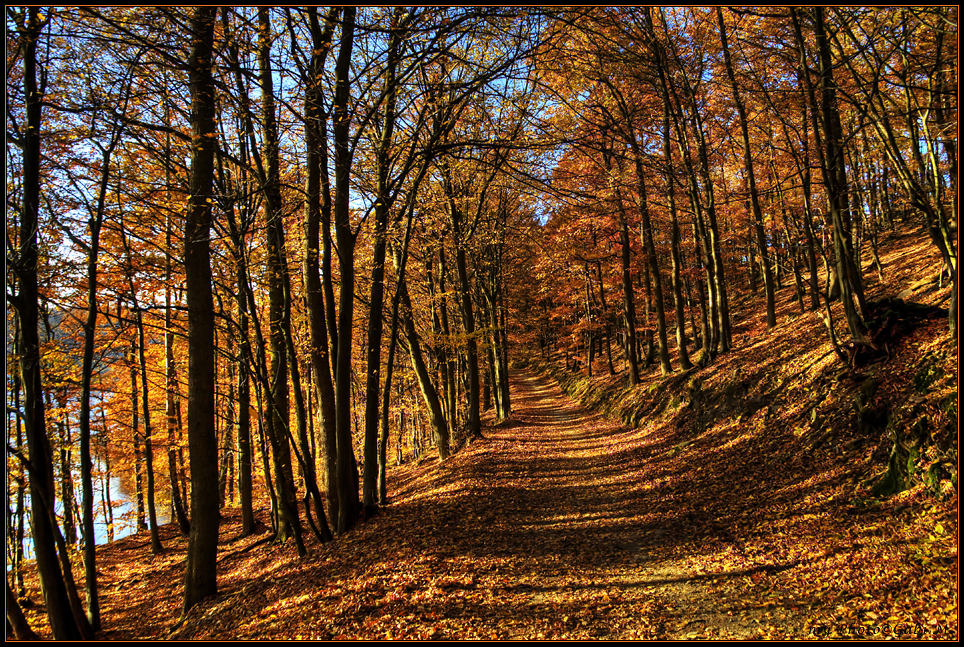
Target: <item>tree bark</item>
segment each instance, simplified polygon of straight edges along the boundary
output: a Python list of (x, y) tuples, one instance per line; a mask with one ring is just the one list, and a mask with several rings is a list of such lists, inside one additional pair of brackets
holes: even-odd
[(43, 93), (37, 82), (37, 42), (45, 23), (37, 6), (26, 9), (25, 23), (20, 26), (23, 31), (23, 78), (26, 106), (26, 118), (23, 136), (22, 185), (23, 199), (19, 236), (19, 254), (13, 267), (19, 284), (19, 292), (13, 300), (18, 315), (21, 337), (20, 376), (24, 394), (24, 425), (29, 455), (29, 475), (34, 551), (49, 623), (55, 640), (79, 640), (87, 638), (72, 611), (67, 589), (56, 552), (53, 473), (50, 442), (47, 433), (40, 359), (38, 267), (41, 153), (40, 138)]
[(185, 572), (184, 608), (185, 613), (204, 598), (217, 593), (216, 563), (219, 519), (217, 488), (217, 444), (215, 428), (215, 397), (214, 312), (209, 238), (212, 221), (212, 194), (217, 133), (215, 123), (215, 90), (212, 71), (216, 7), (196, 8), (191, 24), (192, 48), (188, 63), (191, 97), (192, 145), (190, 191), (185, 225), (184, 250), (188, 320), (189, 381), (188, 388), (188, 430), (191, 482), (191, 527)]
[(10, 629), (14, 639), (21, 641), (40, 641), (40, 637), (33, 631), (25, 617), (16, 596), (13, 592), (8, 581), (5, 580), (5, 616), (7, 628)]
[[(327, 228), (331, 221), (331, 196), (328, 175), (328, 142), (322, 92), (318, 79), (322, 75), (332, 39), (337, 8), (330, 9), (323, 30), (319, 23), (316, 8), (309, 8), (309, 17), (313, 51), (310, 64), (311, 75), (305, 98), (305, 132), (307, 152), (305, 226), (305, 272), (306, 302), (310, 341), (310, 356), (319, 420), (325, 467), (324, 474), (329, 518), (336, 522), (339, 517), (339, 491), (337, 483), (337, 455), (335, 393), (332, 380), (331, 361), (325, 291), (319, 272), (319, 237), (322, 220)], [(326, 276), (330, 285), (330, 248), (327, 244), (330, 236), (326, 231)]]
[(337, 332), (337, 347), (334, 385), (335, 389), (337, 473), (339, 496), (339, 514), (335, 522), (336, 532), (345, 533), (355, 524), (358, 505), (358, 484), (355, 476), (352, 437), (351, 358), (352, 351), (354, 294), (354, 255), (355, 237), (350, 220), (349, 187), (349, 175), (353, 157), (350, 145), (350, 123), (348, 111), (349, 91), (349, 79), (356, 11), (354, 7), (346, 7), (343, 11), (341, 42), (335, 68), (336, 87), (333, 106), (335, 163), (335, 194), (333, 214), (335, 223), (340, 271), (340, 287)]
[(746, 109), (739, 92), (728, 44), (722, 9), (717, 5), (717, 15), (724, 61), (727, 74), (731, 84), (733, 99), (737, 109), (743, 146), (744, 168), (748, 184), (749, 199), (751, 207), (753, 225), (760, 254), (764, 278), (767, 327), (772, 328), (776, 325), (774, 280), (770, 260), (769, 248), (765, 233), (763, 216), (760, 204), (750, 145)]
[[(169, 252), (165, 259), (165, 300), (164, 323), (165, 365), (166, 395), (167, 455), (172, 507), (181, 533), (184, 537), (189, 537), (190, 525), (179, 485), (177, 457), (177, 437), (180, 425), (180, 396), (175, 359), (172, 308), (172, 268), (173, 262)], [(172, 229), (170, 216), (166, 222), (166, 249), (172, 250)]]
[(261, 7), (258, 11), (259, 30), (258, 49), (264, 146), (265, 175), (262, 180), (264, 192), (267, 245), (269, 356), (268, 422), (266, 429), (272, 448), (278, 497), (278, 538), (281, 542), (293, 537), (300, 555), (305, 553), (291, 461), (291, 448), (288, 440), (290, 421), (288, 354), (286, 331), (290, 326), (290, 305), (285, 285), (288, 279), (281, 189), (279, 153), (270, 56), (270, 42), (271, 34), (269, 8)]
[(155, 500), (155, 481), (154, 477), (152, 431), (149, 401), (148, 397), (149, 389), (147, 378), (147, 369), (145, 347), (146, 346), (142, 310), (138, 307), (136, 317), (136, 322), (138, 333), (138, 355), (140, 370), (142, 407), (144, 422), (144, 441), (147, 483), (147, 506), (152, 554), (159, 554), (163, 549), (159, 536)]
[(664, 97), (664, 109), (662, 122), (663, 138), (663, 150), (666, 167), (667, 189), (668, 204), (671, 218), (671, 248), (672, 270), (672, 286), (676, 323), (676, 340), (681, 369), (685, 372), (693, 367), (689, 356), (685, 331), (685, 309), (682, 291), (682, 256), (680, 242), (680, 234), (675, 196), (675, 176), (673, 166), (668, 107), (667, 102)]
[(384, 303), (384, 285), (388, 222), (389, 213), (396, 195), (390, 186), (391, 146), (394, 132), (397, 89), (396, 70), (399, 63), (401, 34), (398, 24), (403, 10), (395, 9), (389, 39), (383, 95), (385, 106), (381, 121), (382, 128), (375, 154), (376, 160), (376, 192), (375, 197), (371, 280), (366, 353), (364, 460), (362, 499), (365, 515), (370, 516), (376, 512), (378, 495), (378, 438), (381, 409), (379, 405), (381, 372), (381, 350), (384, 325), (383, 307)]
[[(835, 266), (840, 288), (845, 318), (852, 337), (856, 343), (866, 342), (866, 328), (863, 318), (865, 307), (861, 277), (854, 263), (850, 231), (851, 220), (841, 125), (838, 111), (832, 59), (824, 22), (824, 12), (822, 7), (815, 7), (813, 17), (819, 67), (820, 108), (820, 119), (823, 135), (822, 170), (829, 203)], [(798, 41), (802, 57), (806, 48), (797, 23)], [(818, 109), (817, 103), (813, 102), (814, 112)]]
[(422, 395), (429, 412), (432, 425), (435, 434), (440, 460), (446, 460), (450, 455), (450, 442), (448, 429), (438, 392), (433, 383), (425, 364), (412, 315), (412, 305), (404, 280), (399, 286), (402, 295), (401, 312), (403, 326), (412, 363)]

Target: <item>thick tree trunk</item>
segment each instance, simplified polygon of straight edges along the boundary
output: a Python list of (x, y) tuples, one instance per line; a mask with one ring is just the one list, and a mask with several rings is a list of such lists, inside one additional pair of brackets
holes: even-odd
[(214, 158), (217, 142), (215, 122), (215, 91), (212, 72), (216, 7), (196, 8), (192, 23), (192, 48), (188, 65), (191, 94), (192, 151), (190, 190), (185, 228), (185, 262), (188, 315), (188, 429), (191, 481), (191, 529), (185, 571), (184, 612), (204, 598), (217, 593), (216, 563), (219, 519), (217, 489), (217, 443), (215, 429), (215, 396), (214, 313), (209, 241), (212, 218), (212, 191), (214, 176)]
[(25, 617), (16, 596), (13, 592), (8, 581), (5, 580), (5, 613), (6, 625), (15, 640), (22, 641), (40, 641), (40, 637), (33, 631)]

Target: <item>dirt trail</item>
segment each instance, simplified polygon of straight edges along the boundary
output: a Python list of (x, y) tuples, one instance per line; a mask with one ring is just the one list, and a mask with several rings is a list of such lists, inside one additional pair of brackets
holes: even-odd
[[(240, 540), (238, 511), (228, 509), (222, 522), (218, 595), (179, 619), (185, 542), (171, 525), (162, 528), (166, 551), (159, 556), (150, 555), (146, 534), (129, 537), (105, 548), (99, 558), (105, 638), (282, 639), (298, 638), (521, 639), (557, 638), (578, 639), (804, 636), (809, 591), (793, 578), (807, 577), (806, 563), (844, 554), (844, 545), (809, 541), (804, 548), (813, 555), (773, 557), (774, 525), (780, 514), (793, 533), (813, 525), (806, 516), (781, 502), (773, 493), (804, 506), (800, 475), (787, 467), (775, 478), (767, 464), (740, 447), (716, 448), (693, 439), (681, 441), (677, 429), (629, 429), (573, 403), (553, 381), (522, 371), (513, 376), (513, 416), (509, 423), (485, 429), (485, 436), (442, 463), (435, 457), (389, 470), (391, 502), (382, 513), (327, 545), (310, 542), (310, 557), (299, 560), (293, 546), (265, 544), (266, 532)], [(39, 608), (30, 609), (32, 625), (43, 627)], [(767, 531), (752, 530), (763, 520)], [(735, 459), (750, 454), (749, 464)]]
[[(521, 372), (513, 383), (513, 418), (509, 424), (485, 430), (486, 438), (467, 447), (443, 465), (434, 460), (406, 473), (394, 485), (394, 498), (388, 511), (324, 551), (309, 570), (313, 582), (323, 583), (323, 596), (285, 595), (286, 588), (305, 589), (279, 580), (277, 591), (263, 590), (263, 582), (253, 584), (261, 599), (281, 598), (272, 608), (305, 620), (295, 633), (325, 637), (518, 638), (673, 638), (697, 635), (746, 637), (757, 631), (762, 613), (717, 598), (701, 574), (691, 572), (676, 556), (680, 511), (661, 498), (660, 454), (667, 448), (575, 404), (552, 382)], [(265, 636), (264, 613), (232, 613), (230, 605), (218, 604), (207, 616), (235, 615), (234, 622), (222, 616), (216, 624), (231, 627), (234, 637)], [(202, 625), (190, 630), (195, 637), (225, 635)], [(242, 589), (236, 600), (252, 593)]]
[[(667, 476), (660, 468), (660, 457), (667, 449), (660, 440), (652, 440), (579, 406), (548, 380), (523, 371), (515, 381), (512, 424), (488, 431), (485, 445), (462, 455), (450, 469), (458, 470), (468, 491), (456, 495), (450, 506), (427, 531), (451, 542), (446, 559), (469, 555), (502, 560), (498, 575), (508, 575), (511, 583), (502, 588), (508, 597), (501, 606), (499, 625), (507, 638), (563, 635), (619, 639), (641, 637), (676, 638), (695, 635), (750, 637), (759, 630), (763, 610), (740, 608), (708, 588), (705, 574), (692, 572), (692, 559), (678, 559), (679, 511), (670, 508), (659, 498)], [(475, 519), (488, 519), (494, 526), (481, 529), (470, 523)]]
[[(245, 551), (254, 539), (230, 543), (221, 551), (221, 594), (161, 636), (200, 638), (387, 638), (607, 639), (757, 636), (761, 622), (787, 624), (787, 618), (723, 597), (684, 537), (702, 518), (674, 500), (678, 490), (664, 488), (674, 477), (665, 470), (666, 439), (654, 440), (580, 407), (546, 379), (522, 371), (513, 380), (513, 415), (510, 423), (485, 430), (485, 438), (463, 449), (444, 464), (435, 459), (396, 469), (391, 485), (392, 501), (386, 511), (330, 545), (315, 546), (308, 560), (298, 560), (289, 546)], [(713, 552), (733, 550), (725, 541), (708, 543)], [(725, 577), (749, 577), (756, 569), (724, 574)]]

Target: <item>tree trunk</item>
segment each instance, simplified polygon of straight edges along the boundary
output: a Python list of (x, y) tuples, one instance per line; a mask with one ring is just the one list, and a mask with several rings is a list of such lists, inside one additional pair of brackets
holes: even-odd
[(138, 331), (138, 352), (141, 377), (141, 396), (143, 409), (144, 427), (144, 442), (147, 483), (147, 506), (152, 553), (157, 554), (163, 551), (159, 536), (155, 500), (155, 492), (152, 439), (151, 438), (152, 430), (148, 395), (149, 391), (145, 350), (146, 345), (142, 311), (138, 306), (136, 318), (136, 323)]
[(262, 116), (266, 167), (263, 185), (265, 208), (267, 247), (269, 353), (270, 357), (268, 392), (266, 398), (268, 407), (266, 431), (272, 446), (278, 502), (279, 540), (294, 539), (300, 556), (306, 552), (303, 540), (291, 461), (291, 448), (288, 440), (290, 420), (286, 328), (290, 327), (290, 308), (285, 287), (287, 272), (278, 144), (270, 53), (270, 21), (268, 8), (262, 6), (258, 11), (259, 28), (258, 45)]
[(685, 371), (693, 367), (689, 356), (685, 331), (685, 310), (683, 298), (681, 277), (682, 271), (682, 256), (680, 244), (680, 234), (675, 197), (675, 179), (670, 138), (668, 103), (664, 97), (664, 107), (662, 123), (663, 137), (663, 150), (666, 167), (667, 189), (668, 204), (671, 218), (671, 248), (672, 270), (672, 287), (674, 303), (676, 324), (676, 340), (681, 369)]
[(134, 475), (135, 495), (136, 525), (137, 533), (147, 528), (145, 513), (145, 500), (143, 486), (143, 470), (142, 466), (143, 458), (141, 448), (142, 442), (140, 432), (140, 399), (138, 387), (138, 376), (136, 354), (136, 341), (132, 339), (127, 361), (129, 370), (131, 409), (131, 431), (134, 459)]
[(251, 356), (249, 337), (249, 324), (246, 311), (239, 302), (239, 349), (236, 369), (238, 406), (237, 422), (238, 464), (238, 489), (242, 519), (241, 536), (249, 536), (255, 532), (255, 521), (253, 507), (252, 458), (250, 419), (251, 405), (249, 371)]
[(386, 259), (388, 218), (395, 196), (390, 186), (391, 145), (394, 131), (397, 87), (396, 72), (400, 55), (400, 30), (397, 23), (402, 9), (396, 9), (390, 32), (383, 94), (385, 105), (381, 123), (382, 129), (375, 154), (377, 169), (374, 219), (371, 280), (366, 351), (364, 462), (362, 501), (366, 517), (376, 513), (378, 494), (378, 438), (381, 409), (379, 405), (381, 368), (381, 352), (384, 323), (383, 315), (385, 263)]
[[(172, 259), (169, 252), (165, 259), (165, 299), (164, 326), (166, 397), (167, 452), (172, 508), (182, 536), (189, 537), (190, 525), (178, 481), (177, 446), (177, 435), (180, 425), (180, 391), (177, 380), (174, 347), (174, 334), (172, 326)], [(172, 250), (172, 230), (170, 216), (166, 221), (166, 248)]]
[[(316, 8), (309, 8), (309, 18), (312, 41), (311, 80), (306, 91), (305, 108), (305, 133), (307, 153), (305, 224), (305, 282), (307, 314), (310, 339), (310, 357), (319, 418), (318, 428), (322, 430), (321, 442), (323, 449), (325, 468), (324, 475), (329, 517), (336, 523), (339, 516), (339, 491), (337, 483), (337, 456), (335, 394), (332, 376), (326, 298), (324, 285), (319, 274), (319, 232), (323, 220), (327, 231), (331, 222), (331, 196), (328, 173), (328, 143), (323, 97), (318, 79), (322, 75), (332, 39), (337, 8), (330, 9), (323, 30), (319, 24)], [(330, 233), (324, 233), (325, 251), (325, 283), (331, 285), (330, 244)]]
[(437, 444), (440, 460), (446, 460), (449, 456), (449, 433), (438, 392), (432, 382), (424, 361), (417, 333), (415, 329), (412, 314), (412, 305), (404, 280), (398, 287), (402, 292), (401, 314), (403, 326), (412, 363), (422, 395), (429, 412)]
[(353, 156), (350, 146), (350, 124), (348, 112), (348, 86), (356, 9), (347, 6), (343, 11), (342, 36), (335, 69), (336, 87), (333, 106), (335, 163), (335, 187), (334, 214), (341, 279), (339, 300), (335, 378), (337, 476), (339, 495), (339, 514), (335, 522), (336, 532), (347, 532), (355, 523), (358, 504), (358, 485), (353, 471), (354, 457), (352, 442), (351, 356), (354, 297), (354, 252), (355, 238), (350, 221), (349, 174)]
[(830, 209), (835, 262), (845, 316), (851, 335), (856, 342), (864, 342), (866, 329), (862, 316), (866, 310), (860, 273), (854, 263), (850, 231), (851, 219), (841, 124), (837, 105), (836, 92), (830, 48), (825, 29), (823, 7), (815, 7), (814, 12), (814, 29), (818, 54), (820, 77), (821, 100), (820, 105), (823, 130), (824, 162), (822, 166)]
[(23, 202), (19, 235), (19, 255), (14, 266), (19, 285), (19, 293), (14, 299), (20, 325), (21, 338), (20, 371), (24, 394), (24, 424), (29, 455), (29, 474), (34, 550), (48, 618), (54, 638), (60, 640), (79, 640), (85, 637), (73, 616), (64, 580), (56, 554), (53, 506), (53, 473), (50, 442), (47, 433), (42, 385), (38, 327), (39, 319), (38, 252), (41, 159), (40, 136), (43, 97), (37, 83), (36, 43), (45, 24), (37, 7), (27, 8), (23, 34), (24, 89), (26, 98), (26, 120), (23, 138)]
[(728, 44), (722, 10), (718, 5), (717, 14), (724, 61), (739, 119), (744, 158), (744, 168), (747, 180), (754, 227), (763, 270), (766, 306), (767, 327), (772, 328), (776, 325), (774, 280), (770, 262), (769, 250), (764, 227), (764, 222), (757, 189), (749, 138), (746, 109), (739, 92)]
[(216, 7), (196, 8), (192, 22), (192, 48), (188, 65), (191, 94), (192, 149), (190, 191), (185, 225), (184, 252), (188, 314), (188, 430), (191, 482), (191, 529), (185, 570), (184, 613), (206, 597), (217, 593), (216, 563), (219, 519), (217, 489), (217, 444), (215, 428), (215, 389), (216, 369), (214, 349), (214, 312), (209, 238), (212, 221), (212, 193), (217, 135), (215, 123), (215, 92), (212, 70)]
[(641, 238), (652, 282), (657, 322), (657, 341), (659, 361), (662, 375), (668, 375), (673, 371), (669, 360), (662, 281), (654, 243), (653, 225), (649, 213), (647, 192), (642, 157), (642, 152), (635, 143), (633, 147), (641, 223)]
[(16, 596), (13, 592), (8, 581), (5, 580), (5, 613), (6, 625), (15, 640), (22, 641), (39, 641), (40, 637), (33, 631), (25, 617)]

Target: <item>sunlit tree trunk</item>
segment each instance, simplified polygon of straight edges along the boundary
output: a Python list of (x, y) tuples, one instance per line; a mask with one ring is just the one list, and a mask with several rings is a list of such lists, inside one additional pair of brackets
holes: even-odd
[(144, 442), (147, 484), (146, 497), (152, 553), (157, 554), (163, 550), (159, 535), (155, 501), (155, 489), (152, 432), (148, 394), (149, 388), (147, 377), (146, 346), (142, 310), (138, 307), (136, 317), (136, 323), (138, 334), (138, 356), (140, 369), (142, 406), (144, 422)]
[(419, 340), (412, 317), (412, 305), (404, 280), (399, 286), (402, 296), (400, 314), (410, 356), (412, 363), (423, 398), (428, 409), (437, 444), (440, 459), (444, 460), (448, 458), (450, 452), (449, 443), (449, 432), (438, 391), (433, 384), (424, 360)]
[(834, 264), (846, 321), (852, 338), (857, 342), (864, 342), (866, 329), (862, 314), (865, 308), (861, 278), (853, 260), (850, 236), (850, 212), (846, 172), (841, 138), (842, 138), (830, 49), (825, 28), (823, 8), (813, 8), (813, 24), (817, 47), (820, 99), (818, 104), (815, 90), (810, 80), (806, 65), (807, 49), (800, 24), (798, 10), (790, 8), (801, 62), (802, 76), (809, 99), (814, 123), (819, 113), (819, 131), (815, 126), (814, 131), (818, 136), (818, 150), (820, 154), (822, 172), (829, 205), (834, 253)]
[(722, 10), (718, 5), (717, 15), (724, 61), (727, 74), (730, 81), (733, 99), (737, 109), (743, 146), (744, 168), (748, 185), (749, 198), (752, 214), (752, 220), (760, 255), (764, 278), (767, 327), (771, 328), (776, 325), (774, 280), (770, 260), (769, 247), (765, 233), (763, 217), (757, 188), (749, 137), (746, 109), (740, 94), (730, 53)]
[(672, 154), (668, 108), (664, 97), (664, 107), (662, 123), (663, 141), (663, 151), (666, 167), (667, 189), (667, 197), (671, 220), (672, 287), (676, 322), (676, 341), (681, 369), (685, 371), (693, 367), (689, 357), (685, 328), (685, 310), (683, 296), (681, 275), (682, 271), (682, 256), (680, 242), (680, 232), (675, 197), (675, 177)]

